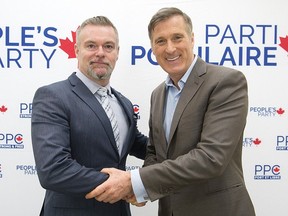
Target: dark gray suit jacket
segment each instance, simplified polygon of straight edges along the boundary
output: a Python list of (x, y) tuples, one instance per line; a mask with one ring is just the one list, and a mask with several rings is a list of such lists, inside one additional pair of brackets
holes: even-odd
[(232, 69), (205, 63), (202, 59), (198, 58), (196, 63), (183, 89), (173, 117), (170, 133), (170, 139), (166, 141), (163, 125), (163, 112), (165, 104), (166, 91), (165, 82), (158, 86), (153, 92), (151, 98), (151, 112), (149, 123), (150, 131), (149, 135), (150, 143), (144, 168), (140, 169), (141, 178), (151, 200), (159, 199), (159, 216), (216, 216), (255, 216), (254, 209), (244, 182), (241, 159), (242, 155), (242, 142), (248, 107), (247, 84), (245, 77), (241, 72)]
[(128, 154), (144, 159), (146, 152), (146, 147), (147, 137), (140, 133), (137, 128), (137, 124), (134, 118), (133, 106), (129, 100), (112, 88), (112, 92), (117, 98), (126, 114), (129, 124), (128, 135), (125, 142), (121, 156), (119, 156), (113, 134), (110, 122), (106, 114), (101, 105), (90, 91), (74, 73), (67, 80), (59, 82), (39, 88), (36, 92), (33, 101), (32, 124), (32, 141), (38, 176), (42, 187), (46, 189), (45, 200), (43, 206), (41, 215), (46, 216), (124, 216), (130, 215), (129, 205), (124, 201), (120, 201), (114, 204), (98, 202), (94, 199), (86, 200), (85, 195), (108, 178), (108, 175), (98, 172), (103, 168), (108, 167), (112, 167), (125, 170), (126, 159)]

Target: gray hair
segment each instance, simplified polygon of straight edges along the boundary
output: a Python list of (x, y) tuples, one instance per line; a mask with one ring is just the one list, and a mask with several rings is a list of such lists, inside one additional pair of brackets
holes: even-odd
[(79, 26), (76, 32), (76, 41), (78, 45), (80, 43), (79, 38), (79, 36), (83, 28), (88, 25), (105, 26), (111, 26), (114, 30), (116, 34), (117, 38), (117, 43), (119, 43), (119, 37), (117, 29), (114, 25), (107, 17), (103, 16), (97, 16), (86, 19), (80, 26)]

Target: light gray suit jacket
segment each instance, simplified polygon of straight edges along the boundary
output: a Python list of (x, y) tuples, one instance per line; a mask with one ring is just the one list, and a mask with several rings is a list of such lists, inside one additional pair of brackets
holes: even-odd
[(150, 130), (149, 136), (150, 142), (144, 166), (139, 172), (151, 201), (159, 199), (159, 216), (255, 216), (254, 208), (245, 186), (241, 162), (243, 133), (245, 126), (248, 106), (247, 85), (246, 79), (241, 72), (229, 68), (208, 64), (199, 57), (183, 89), (173, 117), (168, 143), (166, 140), (163, 125), (163, 112), (165, 104), (166, 91), (165, 82), (158, 86), (153, 92), (151, 98), (151, 107), (149, 124)]

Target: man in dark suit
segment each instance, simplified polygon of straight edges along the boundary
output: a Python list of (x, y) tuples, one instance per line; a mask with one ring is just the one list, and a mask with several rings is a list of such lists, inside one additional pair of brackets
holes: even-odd
[[(118, 31), (108, 18), (101, 16), (86, 19), (77, 30), (77, 40), (75, 46), (75, 51), (78, 61), (78, 70), (67, 79), (38, 89), (35, 94), (33, 101), (32, 126), (32, 141), (38, 176), (42, 187), (46, 189), (45, 198), (40, 216), (131, 216), (129, 205), (126, 201), (121, 200), (113, 204), (84, 199), (87, 193), (108, 179), (108, 175), (99, 171), (103, 168), (110, 167), (125, 170), (126, 159), (128, 154), (144, 159), (146, 152), (147, 137), (140, 133), (137, 128), (137, 123), (134, 115), (132, 103), (120, 93), (110, 86), (109, 80), (118, 58), (119, 50)], [(101, 96), (96, 94), (101, 87), (108, 91), (109, 108), (113, 111), (114, 124), (110, 123), (109, 116), (105, 111), (108, 105), (102, 108), (101, 101)], [(118, 133), (117, 138), (113, 135), (117, 128)]]
[[(206, 63), (193, 53), (194, 43), (194, 36), (190, 17), (177, 8), (163, 8), (153, 16), (148, 27), (152, 50), (158, 63), (168, 74), (166, 81), (159, 85), (152, 93), (149, 125), (150, 129), (148, 150), (144, 165), (138, 172), (123, 172), (112, 168), (102, 170), (110, 175), (108, 180), (85, 196), (89, 198), (94, 197), (99, 201), (114, 202), (121, 198), (127, 199), (131, 202), (135, 202), (135, 196), (138, 202), (153, 201), (159, 199), (159, 216), (255, 216), (254, 208), (245, 184), (242, 167), (242, 152), (243, 132), (245, 127), (248, 107), (247, 81), (241, 72), (230, 68)], [(116, 190), (114, 185), (124, 185), (120, 182), (125, 182), (131, 178), (133, 191), (130, 186)], [(118, 175), (122, 173), (122, 180), (112, 181), (114, 175)], [(136, 196), (129, 195), (134, 192)]]

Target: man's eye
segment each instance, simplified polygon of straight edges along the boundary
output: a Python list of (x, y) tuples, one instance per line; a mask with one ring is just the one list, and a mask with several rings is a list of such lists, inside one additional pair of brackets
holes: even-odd
[(182, 40), (183, 37), (181, 36), (176, 36), (172, 39), (175, 41), (179, 41)]
[(157, 40), (156, 43), (158, 45), (162, 45), (166, 42), (163, 40)]
[(110, 51), (114, 50), (114, 46), (110, 44), (108, 44), (104, 46), (104, 49), (108, 52), (112, 52)]
[(87, 48), (90, 50), (95, 50), (97, 47), (93, 44), (89, 44), (88, 46), (87, 44)]

